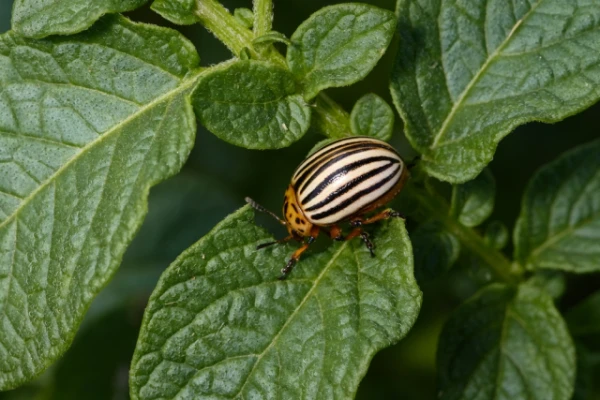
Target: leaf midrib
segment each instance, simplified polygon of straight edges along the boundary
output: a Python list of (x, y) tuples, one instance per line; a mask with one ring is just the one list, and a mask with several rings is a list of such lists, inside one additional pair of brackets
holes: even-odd
[(551, 237), (546, 239), (543, 243), (532, 250), (528, 258), (528, 263), (532, 263), (535, 261), (533, 259), (538, 256), (543, 251), (561, 240), (565, 237), (571, 234), (577, 230), (595, 221), (600, 218), (600, 211), (595, 213), (573, 225), (571, 225), (566, 229), (563, 230), (559, 233)]
[(454, 104), (450, 112), (444, 121), (439, 131), (435, 136), (433, 141), (429, 148), (431, 151), (440, 145), (440, 141), (447, 132), (455, 115), (456, 115), (473, 88), (492, 62), (499, 56), (501, 52), (510, 42), (518, 29), (526, 19), (528, 19), (537, 8), (544, 0), (538, 0), (526, 14), (520, 19), (515, 24), (505, 39), (487, 59), (465, 88), (458, 99)]
[(71, 158), (44, 181), (26, 197), (24, 198), (22, 202), (4, 221), (0, 222), (0, 230), (14, 220), (23, 209), (44, 189), (53, 182), (65, 171), (91, 149), (111, 137), (124, 126), (155, 106), (172, 97), (192, 87), (199, 77), (209, 70), (205, 69), (193, 74), (188, 77), (181, 80), (181, 84), (172, 90), (167, 92), (141, 107), (126, 118), (106, 131), (96, 139), (85, 145)]
[[(352, 40), (339, 47), (333, 52), (327, 56), (324, 60), (316, 61), (310, 71), (307, 72), (303, 77), (304, 80), (308, 79), (311, 75), (322, 71), (320, 68), (336, 56), (349, 45), (370, 34), (375, 31), (378, 31), (380, 27), (390, 22), (391, 21), (387, 20), (379, 24), (366, 31), (363, 32), (359, 35), (352, 36)], [(315, 50), (315, 57), (319, 49)], [(343, 16), (351, 15), (355, 15), (353, 14), (346, 14)], [(319, 42), (319, 47), (320, 46), (323, 41)], [(339, 23), (339, 19), (336, 25)], [(385, 51), (386, 47), (383, 48)], [(361, 16), (365, 14), (363, 13)]]
[(348, 245), (349, 242), (344, 242), (336, 253), (334, 253), (329, 261), (315, 280), (312, 287), (308, 291), (304, 297), (293, 312), (288, 318), (277, 334), (273, 338), (270, 344), (258, 355), (253, 367), (248, 374), (243, 385), (238, 392), (232, 398), (236, 398), (242, 394), (252, 375), (262, 359), (274, 345), (290, 323), (294, 320), (294, 318), (302, 308), (308, 299), (311, 297), (321, 280), (334, 262)]

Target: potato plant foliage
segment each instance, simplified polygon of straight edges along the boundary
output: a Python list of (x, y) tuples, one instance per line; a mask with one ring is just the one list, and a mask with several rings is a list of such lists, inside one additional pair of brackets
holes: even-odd
[[(11, 31), (0, 34), (0, 391), (13, 389), (14, 398), (82, 398), (85, 388), (69, 382), (78, 362), (87, 365), (104, 356), (99, 350), (80, 361), (68, 351), (79, 329), (74, 347), (89, 348), (115, 334), (106, 323), (135, 296), (148, 299), (132, 356), (125, 351), (111, 359), (115, 363), (127, 354), (127, 394), (133, 399), (354, 399), (375, 353), (404, 339), (416, 323), (428, 287), (466, 270), (486, 277), (465, 282), (436, 340), (437, 397), (446, 400), (586, 400), (595, 397), (593, 375), (600, 363), (599, 324), (589, 318), (600, 315), (600, 288), (593, 286), (600, 268), (600, 138), (567, 149), (554, 160), (546, 160), (529, 179), (512, 234), (504, 222), (488, 219), (505, 205), (497, 201), (499, 184), (489, 164), (500, 141), (518, 126), (531, 121), (556, 122), (585, 109), (600, 99), (600, 0), (397, 0), (395, 12), (369, 4), (340, 2), (320, 8), (287, 34), (275, 30), (278, 5), (269, 0), (257, 0), (231, 12), (217, 0), (92, 1), (54, 0), (14, 0)], [(392, 206), (407, 215), (368, 227), (377, 251), (374, 258), (360, 240), (335, 242), (308, 252), (285, 282), (276, 278), (297, 243), (256, 250), (257, 245), (274, 239), (232, 188), (204, 175), (186, 173), (196, 151), (204, 155), (203, 163), (218, 163), (224, 176), (235, 174), (254, 149), (283, 162), (288, 147), (318, 148), (336, 138), (358, 135), (391, 140), (404, 134), (419, 157), (411, 164), (411, 179)], [(393, 64), (388, 81), (390, 93), (361, 93), (348, 112), (324, 91), (362, 82), (386, 54)], [(231, 58), (211, 65), (200, 62), (202, 51), (183, 35), (203, 26), (225, 45)], [(182, 31), (136, 20), (141, 6), (174, 26), (189, 26)], [(569, 283), (585, 273), (591, 280), (585, 296), (571, 294)], [(223, 143), (238, 147), (230, 160), (211, 157)], [(197, 123), (215, 136), (209, 140), (196, 140)], [(202, 238), (192, 229), (194, 224), (214, 225)], [(150, 188), (171, 177), (153, 191), (149, 218), (145, 222)], [(119, 266), (133, 263), (147, 268), (119, 271)], [(271, 173), (293, 173), (273, 162)], [(251, 188), (265, 183), (257, 182), (229, 181)], [(577, 297), (568, 311), (560, 299)], [(158, 249), (168, 248), (166, 260), (158, 256)], [(230, 214), (216, 224), (215, 215)]]

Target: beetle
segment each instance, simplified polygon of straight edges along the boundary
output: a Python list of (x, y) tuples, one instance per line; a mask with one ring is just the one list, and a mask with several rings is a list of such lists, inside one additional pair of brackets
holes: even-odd
[[(390, 202), (401, 190), (409, 176), (408, 168), (396, 150), (386, 142), (369, 137), (355, 136), (334, 141), (315, 152), (304, 160), (296, 169), (284, 196), (283, 219), (247, 197), (246, 201), (258, 211), (268, 213), (287, 228), (289, 235), (279, 240), (262, 244), (256, 247), (260, 249), (275, 244), (295, 240), (303, 244), (293, 254), (281, 272), (280, 281), (286, 278), (302, 255), (315, 240), (322, 229), (327, 230), (332, 239), (340, 241), (350, 240), (360, 236), (374, 257), (374, 245), (361, 226), (392, 217), (402, 217), (401, 214), (389, 208), (369, 217), (366, 214), (379, 208)], [(343, 235), (339, 223), (348, 221), (353, 229), (348, 235)]]

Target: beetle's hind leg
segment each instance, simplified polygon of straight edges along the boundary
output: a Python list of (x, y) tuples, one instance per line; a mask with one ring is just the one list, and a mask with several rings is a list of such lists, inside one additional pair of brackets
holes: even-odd
[(363, 241), (368, 249), (372, 257), (375, 257), (374, 248), (376, 247), (370, 239), (370, 235), (361, 228), (360, 227), (356, 227), (342, 240), (350, 240), (358, 236), (360, 236)]
[(350, 225), (354, 227), (359, 227), (363, 225), (371, 224), (377, 222), (381, 220), (392, 218), (398, 218), (405, 219), (404, 215), (394, 210), (390, 209), (385, 209), (379, 213), (365, 219), (362, 217), (356, 217), (350, 221)]
[(337, 240), (349, 240), (355, 237), (360, 236), (369, 250), (373, 258), (375, 256), (374, 249), (374, 245), (370, 238), (369, 234), (362, 229), (362, 226), (374, 223), (384, 219), (395, 218), (400, 218), (405, 219), (403, 215), (400, 213), (391, 209), (386, 209), (368, 218), (364, 218), (361, 216), (357, 216), (350, 221), (350, 225), (355, 228), (345, 237), (341, 239), (333, 238)]
[(330, 229), (329, 233), (333, 240), (342, 241), (347, 241), (353, 239), (359, 235), (369, 250), (372, 257), (376, 256), (375, 255), (374, 250), (375, 246), (370, 239), (369, 234), (359, 227), (354, 228), (346, 237), (341, 234), (341, 229), (337, 225), (333, 225)]

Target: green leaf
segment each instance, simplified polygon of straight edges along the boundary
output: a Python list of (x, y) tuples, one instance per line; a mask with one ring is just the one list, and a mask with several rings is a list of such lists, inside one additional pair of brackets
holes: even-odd
[(252, 149), (274, 149), (288, 146), (304, 135), (310, 124), (310, 108), (297, 92), (293, 76), (285, 69), (265, 62), (246, 60), (232, 63), (226, 67), (206, 74), (200, 81), (192, 96), (196, 112), (206, 128), (223, 140), (235, 145)]
[(485, 227), (484, 238), (485, 242), (492, 247), (498, 250), (503, 248), (507, 245), (509, 237), (508, 230), (506, 226), (501, 222), (496, 220), (491, 222)]
[(353, 134), (358, 135), (370, 136), (378, 139), (387, 141), (391, 138), (394, 124), (394, 113), (390, 106), (380, 97), (375, 94), (370, 93), (360, 98), (353, 107), (350, 118), (351, 128)]
[(389, 11), (365, 4), (347, 3), (322, 8), (301, 24), (291, 37), (292, 44), (287, 50), (287, 61), (290, 69), (303, 84), (305, 98), (310, 99), (316, 96), (319, 91), (331, 87), (347, 86), (364, 78), (373, 68), (384, 53), (393, 36), (396, 23), (394, 14)]
[(147, 210), (146, 200), (149, 187), (180, 170), (193, 145), (196, 125), (188, 95), (197, 79), (192, 73), (199, 61), (192, 44), (176, 31), (132, 22), (124, 18), (111, 16), (103, 19), (91, 29), (79, 35), (38, 41), (23, 39), (11, 32), (0, 36), (0, 217), (0, 390), (14, 387), (40, 373), (67, 349), (89, 304), (114, 273), (127, 246), (138, 229)]
[(133, 10), (143, 5), (148, 0), (92, 0), (15, 0), (13, 7), (12, 20), (12, 25), (15, 32), (26, 37), (41, 38), (56, 34), (66, 35), (80, 32), (88, 28), (102, 16), (108, 13), (118, 13)]
[(465, 183), (453, 186), (450, 211), (450, 215), (459, 220), (459, 222), (466, 226), (471, 227), (477, 226), (487, 219), (492, 212), (494, 207), (495, 189), (495, 180), (489, 169), (486, 169), (473, 180)]
[(198, 4), (198, 0), (155, 0), (151, 6), (151, 9), (169, 21), (179, 25), (191, 25), (198, 22), (198, 18), (196, 12)]
[(559, 271), (541, 270), (535, 273), (532, 277), (527, 280), (528, 284), (543, 290), (555, 300), (560, 298), (565, 293), (566, 283), (564, 273)]
[(133, 399), (262, 398), (303, 398), (344, 399), (352, 397), (374, 354), (405, 336), (417, 317), (421, 302), (421, 293), (413, 277), (411, 247), (402, 220), (396, 219), (380, 224), (373, 235), (378, 255), (373, 259), (362, 242), (332, 243), (325, 251), (306, 253), (287, 281), (277, 281), (277, 275), (297, 245), (276, 246), (258, 251), (255, 246), (272, 238), (254, 224), (253, 211), (246, 206), (228, 217), (197, 243), (182, 254), (164, 273), (148, 304), (131, 369), (131, 394)]
[(513, 400), (517, 399), (538, 400), (569, 400), (572, 394), (575, 376), (575, 349), (565, 323), (554, 306), (551, 297), (533, 286), (522, 285), (517, 288), (494, 284), (485, 288), (459, 308), (446, 324), (442, 332), (438, 352), (438, 365), (441, 399)]
[(597, 291), (569, 310), (565, 317), (571, 332), (574, 336), (593, 336), (600, 337), (600, 291)]
[(434, 0), (397, 0), (400, 42), (391, 82), (391, 89), (395, 104), (405, 123), (406, 133), (411, 143), (422, 155), (421, 166), (430, 174), (440, 179), (457, 183), (474, 179), (492, 159), (498, 142), (518, 125), (531, 121), (557, 122), (588, 107), (600, 99), (600, 5), (598, 1), (533, 0), (516, 2), (488, 0), (462, 2)]
[(529, 183), (524, 196), (520, 215), (514, 232), (515, 252), (515, 259), (529, 269), (542, 268), (559, 269), (577, 273), (600, 271), (600, 195), (600, 139), (566, 153), (537, 172)]
[(429, 221), (422, 224), (410, 235), (413, 247), (415, 263), (415, 276), (420, 284), (438, 277), (447, 271), (457, 261), (460, 251), (460, 244), (456, 236), (446, 230), (442, 224), (438, 221)]

